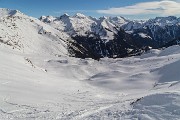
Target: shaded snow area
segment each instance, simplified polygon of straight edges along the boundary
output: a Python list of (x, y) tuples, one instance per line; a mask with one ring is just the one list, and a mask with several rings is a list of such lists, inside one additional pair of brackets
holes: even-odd
[(116, 119), (139, 120), (178, 120), (180, 117), (180, 76), (178, 68), (180, 68), (180, 46), (175, 46), (162, 50), (152, 50), (147, 53), (140, 56), (114, 59), (106, 58), (97, 61), (90, 59), (82, 59), (63, 56), (57, 56), (45, 54), (29, 54), (14, 50), (2, 44), (0, 46), (0, 106), (0, 120), (7, 120), (11, 119), (16, 120), (35, 120), (33, 119), (42, 120), (48, 119), (67, 120), (71, 119), (78, 120), (112, 120)]

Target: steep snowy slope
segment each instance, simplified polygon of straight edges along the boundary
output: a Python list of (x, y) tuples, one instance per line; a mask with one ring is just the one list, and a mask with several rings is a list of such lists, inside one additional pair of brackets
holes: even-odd
[(45, 24), (37, 19), (27, 16), (16, 10), (2, 9), (0, 9), (0, 36), (0, 44), (2, 45), (6, 45), (14, 49), (27, 53), (31, 52), (32, 53), (36, 53), (43, 54), (41, 53), (65, 55), (68, 54), (66, 45), (67, 46), (64, 41), (66, 41), (68, 37), (69, 36), (64, 33), (60, 32), (56, 30), (50, 26)]

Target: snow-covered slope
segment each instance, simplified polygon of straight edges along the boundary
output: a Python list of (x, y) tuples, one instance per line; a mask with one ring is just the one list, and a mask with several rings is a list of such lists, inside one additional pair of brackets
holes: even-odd
[(21, 15), (24, 14), (19, 11), (17, 10), (12, 10), (4, 8), (0, 8), (0, 17), (4, 17), (16, 15)]
[(2, 9), (0, 9), (0, 44), (3, 45), (8, 46), (14, 49), (19, 50), (22, 52), (29, 53), (29, 52), (43, 54), (41, 53), (54, 54), (65, 55), (68, 53), (67, 50), (66, 46), (67, 46), (64, 41), (66, 41), (68, 37), (69, 36), (65, 33), (60, 32), (52, 27), (38, 20), (38, 19), (27, 16), (16, 10)]
[(180, 66), (180, 53), (179, 55), (180, 47), (178, 46), (173, 46), (164, 50), (152, 50), (145, 54), (135, 57), (113, 59), (107, 58), (101, 59), (99, 62), (92, 59), (86, 59), (72, 58), (64, 56), (57, 56), (45, 54), (41, 54), (37, 55), (32, 53), (26, 54), (1, 45), (0, 48), (0, 56), (1, 60), (0, 69), (0, 119), (7, 120), (12, 119), (16, 120), (23, 119), (31, 120), (36, 119), (42, 120), (47, 119), (97, 119), (129, 119), (157, 119), (174, 120), (179, 119), (180, 115), (179, 113), (180, 95), (180, 83), (179, 85), (180, 75), (178, 69)]
[[(5, 120), (18, 120), (22, 119), (31, 120), (62, 119), (66, 120), (73, 119), (84, 120), (101, 119), (108, 120), (121, 119), (125, 120), (140, 119), (150, 120), (154, 119), (171, 120), (178, 120), (180, 117), (180, 76), (178, 68), (180, 67), (180, 46), (174, 46), (161, 50), (153, 49), (139, 56), (124, 58), (110, 59), (112, 58), (103, 58), (98, 61), (89, 58), (83, 59), (65, 56), (68, 52), (65, 40), (69, 39), (68, 35), (62, 31), (43, 23), (35, 18), (29, 17), (19, 12), (1, 8), (0, 13), (0, 78), (0, 119)], [(65, 14), (62, 19), (78, 19), (76, 18), (91, 20), (95, 18), (85, 18), (85, 16), (81, 14), (77, 14), (77, 16), (71, 17)], [(109, 28), (115, 26), (104, 17), (100, 23), (103, 29), (105, 26)], [(49, 16), (48, 21), (56, 21), (57, 18), (54, 18)], [(140, 36), (147, 37), (143, 32)], [(115, 17), (113, 20), (116, 21)], [(86, 27), (89, 28), (88, 24)]]

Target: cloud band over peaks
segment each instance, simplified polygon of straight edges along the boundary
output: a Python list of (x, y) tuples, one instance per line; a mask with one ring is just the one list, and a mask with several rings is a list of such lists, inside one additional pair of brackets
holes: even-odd
[(117, 15), (150, 15), (167, 16), (180, 15), (180, 1), (178, 0), (160, 0), (162, 1), (145, 2), (139, 3), (129, 6), (122, 7), (116, 8), (111, 8), (103, 10), (97, 10), (97, 12), (102, 14)]

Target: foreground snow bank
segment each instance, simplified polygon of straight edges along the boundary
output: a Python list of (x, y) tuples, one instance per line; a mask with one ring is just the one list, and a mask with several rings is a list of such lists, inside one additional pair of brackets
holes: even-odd
[(126, 104), (126, 106), (121, 103), (120, 103), (102, 111), (91, 115), (85, 118), (85, 119), (89, 120), (90, 119), (101, 119), (105, 120), (114, 119), (123, 119), (134, 120), (138, 119), (143, 120), (178, 120), (180, 115), (180, 97), (179, 93), (165, 93), (161, 94), (155, 94), (143, 97), (143, 98), (138, 99), (134, 102), (131, 103), (131, 106), (130, 106)]

